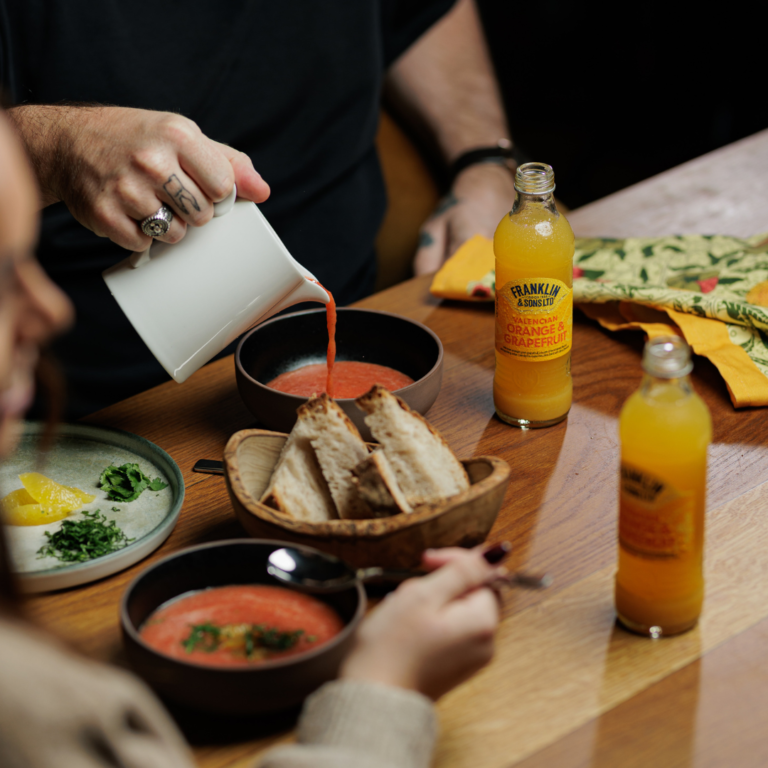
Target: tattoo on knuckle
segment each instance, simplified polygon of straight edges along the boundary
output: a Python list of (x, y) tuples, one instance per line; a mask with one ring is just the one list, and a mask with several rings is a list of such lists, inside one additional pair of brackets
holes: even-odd
[(431, 234), (425, 231), (421, 231), (419, 235), (419, 239), (418, 244), (419, 247), (427, 247), (433, 245), (435, 241)]
[(441, 215), (459, 202), (457, 198), (453, 192), (450, 192), (439, 201), (431, 217), (434, 218)]
[(167, 180), (163, 187), (165, 191), (174, 202), (182, 213), (189, 214), (192, 209), (200, 213), (201, 208), (196, 198), (182, 183), (176, 174), (172, 174)]

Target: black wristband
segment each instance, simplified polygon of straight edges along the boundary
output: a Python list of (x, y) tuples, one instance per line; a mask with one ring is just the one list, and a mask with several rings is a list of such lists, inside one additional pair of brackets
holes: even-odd
[(449, 179), (449, 186), (451, 186), (458, 175), (469, 166), (484, 163), (493, 163), (507, 167), (513, 174), (518, 165), (527, 161), (509, 139), (500, 139), (497, 145), (473, 149), (463, 153), (451, 164), (448, 175)]

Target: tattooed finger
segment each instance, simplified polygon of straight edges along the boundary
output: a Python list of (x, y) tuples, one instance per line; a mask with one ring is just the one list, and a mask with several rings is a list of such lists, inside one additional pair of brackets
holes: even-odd
[(174, 200), (176, 204), (183, 213), (188, 214), (190, 209), (186, 205), (193, 207), (198, 213), (201, 209), (195, 197), (189, 190), (185, 188), (176, 174), (172, 174), (163, 186), (163, 188), (170, 197)]
[(432, 214), (430, 218), (434, 218), (442, 214), (459, 202), (453, 192), (449, 192), (446, 196), (441, 199)]
[(419, 232), (418, 248), (434, 245), (435, 241), (431, 234), (425, 231)]

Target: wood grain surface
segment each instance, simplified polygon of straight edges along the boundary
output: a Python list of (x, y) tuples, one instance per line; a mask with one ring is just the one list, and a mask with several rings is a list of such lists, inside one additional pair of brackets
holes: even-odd
[(690, 233), (731, 235), (744, 237), (768, 231), (768, 176), (767, 131), (763, 131), (715, 151), (579, 209), (573, 223), (577, 236), (606, 236), (610, 237), (653, 236)]
[[(768, 708), (768, 550), (768, 413), (761, 409), (734, 410), (718, 373), (706, 359), (695, 358), (694, 384), (713, 414), (714, 438), (709, 461), (705, 608), (699, 627), (680, 637), (651, 641), (628, 634), (614, 625), (612, 586), (616, 555), (618, 441), (617, 418), (621, 405), (640, 383), (641, 334), (609, 334), (576, 312), (573, 351), (574, 404), (567, 421), (546, 430), (522, 431), (503, 424), (493, 414), (491, 387), (494, 363), (492, 306), (438, 301), (429, 295), (427, 278), (417, 278), (364, 300), (359, 305), (396, 312), (424, 322), (441, 337), (446, 351), (443, 388), (428, 416), (461, 458), (493, 454), (510, 462), (511, 482), (490, 540), (509, 539), (514, 546), (508, 565), (552, 573), (555, 583), (547, 592), (507, 591), (495, 659), (479, 675), (444, 698), (438, 706), (443, 730), (434, 764), (443, 767), (707, 766), (755, 766), (768, 764), (768, 741), (763, 734)], [(95, 584), (29, 599), (29, 611), (37, 621), (64, 636), (94, 658), (122, 663), (117, 610), (125, 585), (151, 561), (187, 545), (244, 535), (231, 510), (223, 478), (191, 473), (197, 458), (221, 458), (226, 441), (234, 431), (256, 425), (237, 394), (231, 357), (206, 366), (183, 385), (165, 384), (100, 412), (86, 421), (136, 432), (161, 446), (179, 462), (188, 489), (179, 524), (162, 549), (140, 564)], [(764, 132), (568, 215), (577, 234), (619, 236), (696, 232), (747, 235), (768, 229), (768, 132)], [(209, 721), (175, 710), (202, 767), (243, 766), (272, 744), (291, 738), (292, 717), (261, 718), (258, 722)]]

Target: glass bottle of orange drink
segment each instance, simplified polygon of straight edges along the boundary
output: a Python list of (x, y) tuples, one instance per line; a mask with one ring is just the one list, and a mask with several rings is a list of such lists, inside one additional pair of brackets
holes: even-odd
[(664, 336), (647, 341), (643, 358), (644, 378), (640, 389), (629, 398), (622, 409), (619, 425), (621, 447), (618, 569), (615, 586), (615, 603), (619, 621), (630, 630), (654, 637), (681, 632), (694, 627), (700, 614), (703, 598), (703, 556), (707, 450), (712, 435), (711, 418), (706, 405), (692, 389), (688, 375), (693, 368), (687, 343), (677, 337)]
[(574, 235), (565, 217), (556, 208), (553, 193), (555, 188), (553, 168), (543, 163), (527, 163), (516, 168), (515, 185), (518, 194), (513, 209), (500, 221), (494, 236), (496, 303), (496, 366), (493, 389), (495, 411), (504, 422), (525, 428), (550, 426), (565, 418), (571, 406), (572, 384), (570, 365), (572, 338), (572, 261), (574, 250)]

